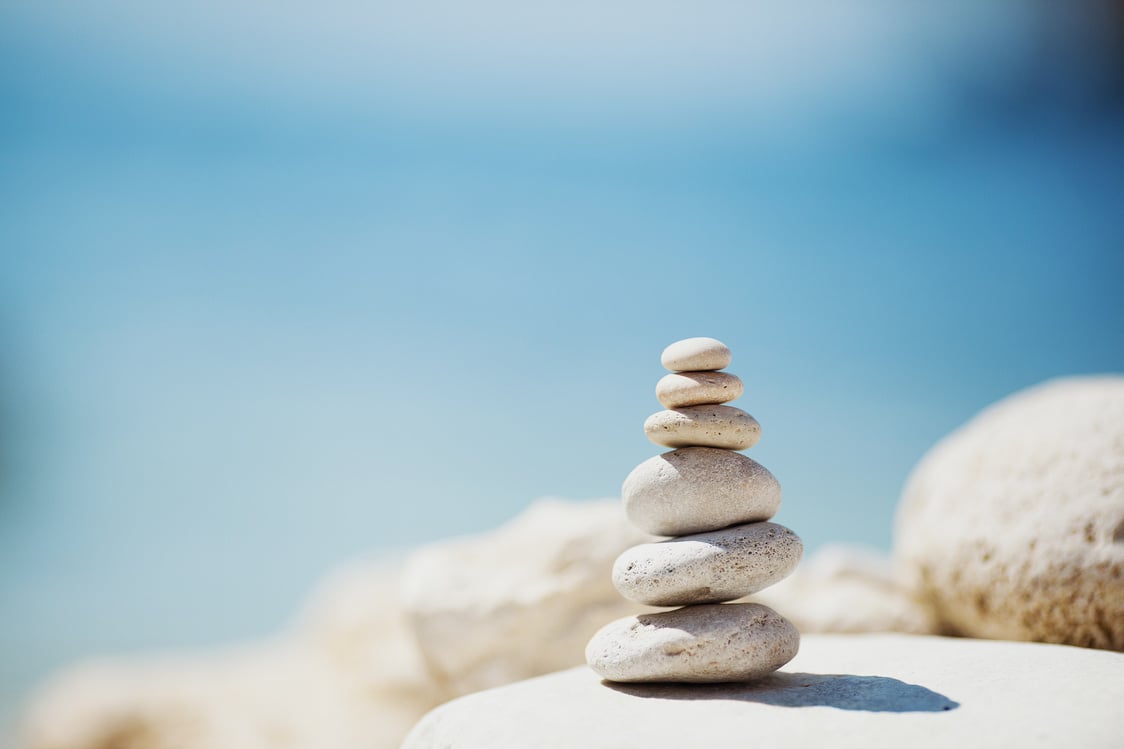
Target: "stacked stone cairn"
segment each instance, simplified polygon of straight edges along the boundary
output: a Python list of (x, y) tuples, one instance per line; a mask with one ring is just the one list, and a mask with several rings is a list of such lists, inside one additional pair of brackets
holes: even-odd
[(743, 394), (743, 382), (735, 375), (720, 371), (731, 364), (731, 351), (713, 338), (690, 338), (669, 345), (661, 356), (662, 365), (672, 372), (657, 383), (656, 396), (665, 409), (647, 418), (643, 428), (652, 442), (673, 449), (641, 463), (626, 477), (622, 492), (626, 515), (636, 525), (651, 534), (673, 538), (628, 548), (615, 562), (612, 575), (617, 590), (627, 599), (652, 606), (681, 608), (629, 617), (612, 622), (594, 635), (586, 649), (587, 664), (605, 679), (617, 682), (733, 682), (757, 679), (775, 671), (796, 656), (800, 634), (790, 622), (768, 607), (753, 603), (727, 603), (764, 589), (790, 575), (803, 555), (802, 541), (791, 530), (769, 521), (781, 503), (781, 486), (769, 471), (740, 452), (759, 442), (760, 424), (747, 412), (725, 404)]

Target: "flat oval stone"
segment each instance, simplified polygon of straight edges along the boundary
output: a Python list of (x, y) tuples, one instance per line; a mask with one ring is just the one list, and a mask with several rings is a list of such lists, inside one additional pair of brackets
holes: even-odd
[(688, 406), (725, 403), (739, 398), (744, 393), (744, 385), (739, 377), (730, 373), (713, 371), (670, 373), (659, 380), (656, 386), (656, 397), (665, 408), (672, 409)]
[(661, 364), (671, 372), (719, 370), (729, 366), (732, 360), (732, 355), (728, 347), (716, 339), (704, 337), (697, 337), (678, 341), (666, 347), (661, 356)]
[(635, 525), (654, 535), (673, 536), (711, 531), (738, 524), (768, 520), (775, 514), (781, 504), (781, 488), (775, 477), (760, 464), (740, 453), (712, 447), (688, 447), (654, 456), (635, 467), (624, 481), (622, 493), (626, 514)]
[(661, 542), (640, 544), (625, 551), (616, 559), (612, 574), (613, 583), (624, 598), (652, 606), (673, 606), (730, 601), (759, 591), (785, 578), (795, 569), (803, 553), (803, 544), (796, 534), (784, 526), (768, 522), (758, 522), (706, 533), (687, 535)]
[(699, 605), (668, 611), (628, 617), (610, 623), (595, 634), (585, 649), (588, 666), (605, 679), (618, 682), (727, 682), (752, 680), (768, 675), (795, 657), (799, 648), (799, 633), (793, 625), (773, 610), (759, 603)]
[(739, 408), (722, 405), (699, 405), (657, 412), (649, 417), (644, 424), (645, 433), (652, 442), (668, 447), (676, 448), (694, 446), (704, 446), (735, 450), (749, 449), (759, 441), (761, 434), (761, 427), (754, 417)]

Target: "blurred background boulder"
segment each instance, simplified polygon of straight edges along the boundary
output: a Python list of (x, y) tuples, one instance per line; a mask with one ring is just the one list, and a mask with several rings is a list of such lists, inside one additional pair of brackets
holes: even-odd
[(951, 633), (974, 637), (1041, 641), (1124, 651), (1124, 377), (1062, 378), (1019, 392), (991, 406), (937, 444), (918, 465), (905, 488), (898, 515), (894, 554), (910, 587), (932, 604), (941, 626)]

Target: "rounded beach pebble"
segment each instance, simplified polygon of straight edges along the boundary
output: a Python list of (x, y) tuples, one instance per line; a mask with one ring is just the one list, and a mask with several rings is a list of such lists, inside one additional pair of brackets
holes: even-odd
[(728, 347), (716, 339), (704, 337), (697, 337), (678, 341), (665, 348), (661, 356), (661, 364), (671, 372), (718, 370), (725, 368), (731, 363), (732, 355)]
[(798, 536), (786, 527), (771, 522), (758, 522), (711, 532), (684, 536), (657, 543), (647, 543), (632, 547), (618, 557), (613, 567), (612, 580), (617, 589), (625, 598), (652, 606), (672, 606), (729, 601), (757, 592), (785, 578), (795, 569), (802, 555), (803, 545)]
[(671, 410), (663, 410), (652, 415), (644, 422), (644, 430), (650, 441), (663, 446), (675, 448), (694, 446), (706, 446), (734, 450), (745, 450), (756, 444), (761, 437), (761, 428), (755, 418), (743, 410), (731, 406), (719, 405), (700, 405)]
[(946, 631), (973, 637), (1042, 641), (1124, 651), (1124, 376), (1062, 378), (1015, 394), (990, 407), (934, 446), (911, 474), (899, 506), (894, 543), (896, 559), (917, 592), (931, 604)]
[(768, 520), (778, 511), (781, 501), (781, 488), (775, 477), (760, 464), (740, 453), (712, 447), (687, 447), (655, 456), (636, 466), (624, 481), (622, 495), (627, 516), (635, 525), (654, 535), (673, 536), (711, 531), (738, 524)]
[(746, 681), (769, 675), (796, 656), (799, 646), (799, 634), (793, 625), (771, 609), (759, 604), (711, 604), (623, 618), (609, 624), (594, 635), (586, 649), (587, 664), (604, 679), (620, 682), (723, 682)]
[(730, 373), (714, 371), (703, 371), (699, 372), (685, 372), (668, 374), (659, 380), (656, 386), (656, 397), (665, 408), (672, 409), (688, 406), (725, 403), (740, 398), (744, 391), (744, 386), (740, 378)]

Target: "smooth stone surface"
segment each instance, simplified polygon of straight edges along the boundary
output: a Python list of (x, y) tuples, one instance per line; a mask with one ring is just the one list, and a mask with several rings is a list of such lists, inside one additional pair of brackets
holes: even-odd
[(987, 409), (932, 448), (909, 478), (899, 507), (894, 544), (896, 559), (920, 596), (929, 599), (946, 631), (980, 637), (1058, 642), (1124, 651), (1124, 376), (1058, 379), (1013, 395)]
[(701, 405), (673, 410), (663, 410), (652, 415), (644, 422), (644, 431), (651, 441), (662, 446), (675, 448), (695, 446), (705, 446), (733, 450), (749, 449), (759, 441), (761, 434), (760, 425), (753, 416), (738, 408), (722, 405)]
[(770, 608), (758, 603), (697, 605), (669, 611), (622, 618), (607, 625), (595, 634), (586, 648), (586, 659), (589, 666), (605, 679), (618, 682), (686, 682), (703, 683), (743, 681), (759, 678), (775, 671), (793, 658), (799, 649), (799, 634), (793, 625)]
[(736, 526), (718, 531), (684, 536), (656, 543), (642, 544), (628, 549), (616, 559), (612, 575), (614, 585), (624, 598), (653, 606), (673, 606), (730, 601), (759, 591), (787, 577), (796, 567), (803, 553), (803, 545), (798, 536), (786, 527), (771, 522), (761, 522)]
[(686, 372), (668, 374), (658, 381), (655, 392), (658, 400), (667, 410), (688, 406), (725, 403), (740, 398), (744, 391), (744, 384), (739, 377), (731, 373), (714, 371)]
[(705, 337), (697, 337), (678, 341), (667, 346), (661, 354), (661, 364), (671, 372), (719, 370), (729, 366), (732, 360), (732, 355), (728, 347), (716, 339)]
[(400, 589), (415, 639), (433, 676), (452, 697), (583, 663), (584, 648), (590, 636), (609, 619), (644, 610), (640, 605), (622, 599), (611, 583), (613, 560), (626, 548), (652, 539), (627, 522), (616, 501), (588, 502), (541, 500), (497, 530), (469, 537), (438, 542), (413, 552), (406, 562)]
[(757, 462), (739, 453), (711, 447), (688, 447), (664, 453), (642, 462), (626, 477), (622, 489), (622, 497), (628, 518), (639, 527), (654, 535), (675, 536), (716, 530), (738, 524), (768, 520), (778, 511), (781, 501), (781, 488), (775, 477)]
[(1124, 702), (1124, 656), (1115, 653), (1053, 645), (902, 635), (811, 635), (803, 637), (800, 654), (783, 670), (749, 684), (693, 685), (607, 683), (584, 666), (463, 698), (432, 710), (412, 731), (403, 749), (619, 749), (626, 746), (647, 749), (746, 749), (805, 749), (813, 746), (834, 749), (1001, 749), (1120, 748), (1124, 723), (1119, 709)]

